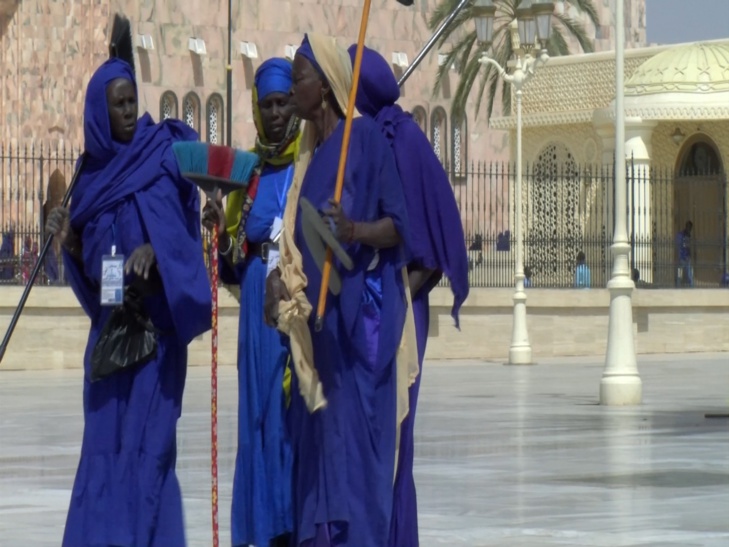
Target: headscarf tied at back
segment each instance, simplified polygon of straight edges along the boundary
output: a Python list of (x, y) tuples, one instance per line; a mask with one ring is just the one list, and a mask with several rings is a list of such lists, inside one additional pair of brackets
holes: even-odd
[[(468, 294), (468, 261), (460, 215), (453, 196), (453, 192), (447, 175), (426, 137), (413, 122), (411, 116), (396, 104), (400, 94), (396, 79), (387, 61), (378, 52), (365, 47), (356, 102), (357, 108), (365, 115), (375, 119), (393, 149), (408, 203), (408, 213), (413, 230), (411, 234), (411, 249), (414, 261), (423, 267), (441, 272), (449, 278), (454, 298), (451, 315), (459, 326), (459, 311)], [(348, 51), (353, 64), (356, 46), (351, 45)], [(397, 133), (402, 123), (402, 133)]]
[[(300, 125), (300, 119), (292, 115), (289, 121), (284, 138), (280, 143), (273, 143), (268, 140), (264, 130), (258, 101), (265, 99), (271, 93), (280, 93), (289, 94), (292, 86), (292, 63), (284, 58), (271, 58), (262, 63), (256, 71), (252, 93), (252, 110), (254, 122), (257, 132), (255, 147), (251, 151), (257, 154), (261, 159), (262, 163), (268, 163), (275, 166), (282, 166), (292, 163), (295, 159), (298, 152), (301, 139)], [(230, 193), (227, 198), (225, 213), (226, 219), (226, 231), (236, 241), (238, 237), (244, 202), (253, 189), (250, 185), (246, 191), (241, 190)], [(252, 195), (251, 202), (256, 197)]]

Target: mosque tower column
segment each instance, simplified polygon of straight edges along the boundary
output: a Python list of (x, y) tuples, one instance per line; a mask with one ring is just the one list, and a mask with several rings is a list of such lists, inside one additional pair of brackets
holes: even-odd
[[(595, 111), (593, 119), (593, 125), (597, 134), (601, 140), (601, 160), (600, 167), (611, 169), (607, 172), (611, 174), (614, 163), (615, 143), (614, 112), (608, 109), (602, 109)], [(605, 241), (603, 242), (609, 254), (609, 249), (611, 245), (614, 228), (614, 201), (612, 183), (610, 183), (607, 190), (604, 195), (604, 199), (602, 206), (604, 212), (603, 217), (607, 223), (604, 227)], [(608, 260), (605, 265), (605, 278), (610, 280), (612, 267), (612, 261)]]
[(656, 126), (656, 122), (646, 122), (639, 118), (627, 117), (625, 121), (625, 147), (626, 161), (628, 168), (626, 179), (628, 185), (627, 192), (628, 233), (630, 238), (631, 248), (630, 262), (631, 266), (639, 270), (640, 280), (647, 283), (653, 283), (653, 252), (652, 239), (653, 233), (651, 211), (652, 206), (651, 187), (651, 166), (652, 134)]

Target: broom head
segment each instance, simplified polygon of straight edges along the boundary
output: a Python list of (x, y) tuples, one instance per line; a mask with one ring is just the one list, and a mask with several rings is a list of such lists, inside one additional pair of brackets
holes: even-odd
[(246, 189), (250, 178), (259, 162), (259, 158), (256, 154), (226, 146), (212, 145), (208, 143), (184, 141), (173, 144), (173, 150), (176, 157), (181, 174), (202, 189), (208, 196), (213, 197), (220, 189), (224, 196), (233, 191)]
[(110, 58), (118, 58), (128, 63), (134, 73), (134, 59), (132, 38), (131, 25), (129, 20), (121, 14), (116, 13), (113, 22), (109, 46), (109, 54)]

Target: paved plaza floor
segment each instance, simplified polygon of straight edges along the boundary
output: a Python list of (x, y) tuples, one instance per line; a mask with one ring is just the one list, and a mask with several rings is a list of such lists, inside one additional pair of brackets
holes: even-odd
[[(720, 416), (729, 413), (729, 354), (643, 357), (639, 358), (645, 403), (632, 408), (606, 408), (596, 403), (603, 362), (597, 358), (550, 359), (532, 367), (511, 367), (489, 362), (426, 362), (416, 432), (416, 471), (422, 546), (634, 546), (729, 547), (729, 419)], [(0, 370), (0, 547), (58, 547), (79, 452), (82, 429), (80, 371), (21, 372)], [(209, 368), (192, 367), (189, 376), (179, 433), (178, 472), (183, 490), (189, 547), (210, 547)], [(227, 366), (220, 371), (220, 468), (221, 546), (230, 545), (229, 517), (236, 431), (236, 368)]]

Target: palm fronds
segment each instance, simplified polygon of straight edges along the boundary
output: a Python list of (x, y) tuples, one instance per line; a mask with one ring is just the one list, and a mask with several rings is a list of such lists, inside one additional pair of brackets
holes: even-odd
[[(441, 37), (438, 44), (443, 49), (451, 45), (445, 61), (438, 69), (433, 88), (433, 94), (438, 95), (441, 91), (451, 68), (455, 64), (459, 79), (451, 104), (451, 116), (456, 118), (465, 111), (475, 83), (479, 82), (474, 99), (476, 103), (476, 114), (480, 113), (485, 92), (488, 119), (492, 117), (495, 98), (500, 77), (492, 65), (482, 65), (479, 60), (485, 49), (476, 39), (474, 20), (474, 8), (472, 4), (464, 8)], [(551, 36), (546, 47), (551, 56), (570, 54), (568, 37), (576, 40), (583, 52), (594, 52), (594, 46), (582, 22), (563, 13), (555, 13)], [(509, 32), (509, 25), (514, 19), (522, 0), (501, 0), (496, 3), (497, 9), (494, 25), (494, 41), (488, 53), (491, 57), (504, 67), (514, 54)], [(460, 0), (442, 0), (436, 7), (429, 21), (429, 29), (434, 30), (448, 17), (458, 4)], [(585, 14), (590, 22), (597, 27), (600, 23), (594, 0), (565, 0), (566, 4), (573, 6), (578, 13)], [(511, 94), (507, 84), (502, 81), (502, 99), (504, 114), (511, 113)]]

